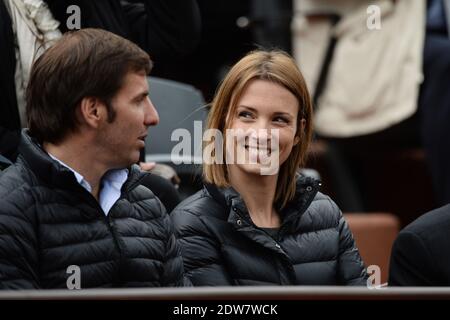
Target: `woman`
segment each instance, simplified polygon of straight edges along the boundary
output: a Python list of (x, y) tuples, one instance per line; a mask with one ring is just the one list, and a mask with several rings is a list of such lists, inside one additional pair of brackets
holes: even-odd
[[(226, 149), (210, 152), (216, 161), (206, 161), (203, 168), (206, 187), (181, 203), (171, 214), (181, 246), (186, 273), (195, 286), (246, 285), (365, 285), (367, 276), (350, 231), (339, 209), (330, 198), (318, 192), (319, 181), (296, 174), (304, 164), (307, 149), (312, 133), (312, 106), (305, 82), (293, 59), (285, 53), (277, 51), (256, 51), (247, 55), (232, 68), (221, 85), (213, 101), (208, 121), (208, 129), (215, 129), (224, 134)], [(262, 160), (276, 154), (280, 169), (270, 174), (261, 174), (268, 164)], [(244, 137), (236, 134), (230, 138), (229, 131), (252, 132)], [(233, 153), (255, 161), (234, 161)], [(222, 154), (227, 155), (224, 164), (217, 158)]]

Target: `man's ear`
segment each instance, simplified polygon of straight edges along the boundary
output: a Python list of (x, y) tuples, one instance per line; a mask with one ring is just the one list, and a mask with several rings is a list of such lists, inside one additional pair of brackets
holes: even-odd
[(81, 100), (80, 107), (80, 116), (82, 123), (94, 128), (97, 128), (102, 121), (107, 118), (107, 112), (105, 104), (97, 98), (93, 97), (85, 97)]

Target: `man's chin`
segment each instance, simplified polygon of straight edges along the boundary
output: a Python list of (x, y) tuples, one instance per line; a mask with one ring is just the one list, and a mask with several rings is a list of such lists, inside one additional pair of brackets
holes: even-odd
[(135, 157), (134, 157), (128, 161), (126, 167), (128, 167), (134, 164), (138, 164), (140, 160), (140, 153), (139, 156)]
[(138, 164), (139, 162), (139, 157), (134, 157), (117, 163), (116, 162), (115, 169), (121, 169), (128, 168), (135, 164)]

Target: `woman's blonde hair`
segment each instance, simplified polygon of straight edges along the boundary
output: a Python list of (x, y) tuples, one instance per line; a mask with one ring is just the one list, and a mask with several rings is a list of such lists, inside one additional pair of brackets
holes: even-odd
[[(207, 122), (207, 129), (216, 129), (223, 133), (229, 127), (231, 119), (228, 115), (234, 113), (238, 102), (250, 81), (256, 79), (267, 80), (282, 86), (288, 90), (298, 99), (299, 109), (297, 120), (297, 130), (296, 134), (299, 138), (299, 143), (294, 146), (288, 158), (280, 167), (275, 198), (275, 203), (282, 208), (294, 197), (296, 189), (296, 174), (298, 169), (304, 166), (306, 159), (306, 154), (312, 135), (312, 105), (309, 93), (304, 79), (293, 58), (283, 51), (276, 50), (268, 51), (257, 50), (249, 53), (233, 66), (220, 85), (212, 102)], [(210, 161), (203, 164), (203, 173), (205, 181), (221, 187), (230, 187), (228, 176), (227, 165)], [(302, 131), (301, 119), (305, 119), (305, 125)]]

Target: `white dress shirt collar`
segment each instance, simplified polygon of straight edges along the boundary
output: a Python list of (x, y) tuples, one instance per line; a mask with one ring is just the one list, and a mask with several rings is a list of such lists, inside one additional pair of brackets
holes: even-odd
[[(121, 188), (128, 178), (129, 169), (116, 169), (107, 171), (101, 179), (99, 199), (99, 203), (106, 216), (112, 207), (117, 201), (120, 197), (121, 193)], [(52, 154), (48, 153), (50, 157), (71, 171), (74, 175), (78, 183), (85, 189), (90, 193), (92, 193), (92, 188), (87, 180), (85, 180), (83, 176), (72, 168), (54, 156)]]

